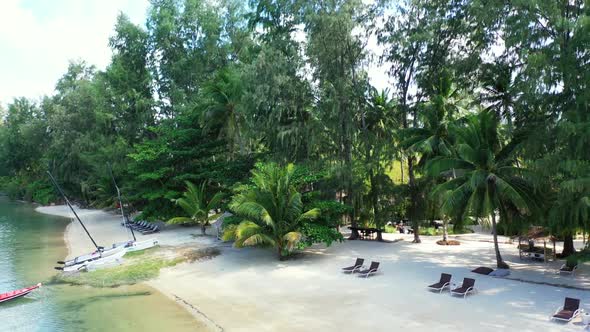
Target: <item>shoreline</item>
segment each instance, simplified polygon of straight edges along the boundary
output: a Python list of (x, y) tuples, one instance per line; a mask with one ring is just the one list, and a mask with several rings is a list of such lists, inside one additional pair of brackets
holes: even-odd
[[(372, 331), (424, 331), (436, 326), (439, 331), (471, 330), (476, 326), (482, 331), (490, 331), (522, 325), (525, 331), (574, 331), (580, 329), (579, 320), (564, 326), (548, 322), (548, 318), (567, 296), (582, 299), (581, 309), (590, 311), (586, 288), (590, 288), (590, 270), (581, 265), (575, 278), (555, 274), (561, 262), (542, 263), (519, 260), (516, 245), (504, 243), (505, 237), (499, 237), (502, 254), (511, 267), (511, 277), (496, 278), (474, 274), (469, 271), (478, 266), (494, 267), (495, 258), (492, 244), (482, 241), (492, 237), (485, 232), (459, 236), (460, 246), (439, 246), (435, 243), (440, 237), (423, 237), (423, 244), (411, 244), (412, 235), (384, 234), (388, 241), (404, 239), (393, 243), (380, 243), (372, 241), (347, 241), (327, 247), (319, 245), (306, 249), (293, 260), (277, 261), (274, 251), (257, 248), (236, 249), (227, 245), (221, 245), (211, 236), (202, 238), (198, 229), (167, 227), (156, 236), (162, 245), (183, 248), (189, 246), (206, 247), (217, 246), (222, 254), (212, 259), (184, 263), (161, 270), (159, 276), (143, 283), (153, 288), (188, 312), (208, 329), (215, 331), (306, 331), (310, 329), (336, 332), (366, 329), (370, 324)], [(80, 216), (99, 243), (109, 244), (102, 239), (125, 238), (118, 216), (97, 210), (80, 210)], [(442, 272), (453, 274), (453, 283), (458, 283), (465, 277), (476, 279), (477, 294), (464, 299), (425, 291), (426, 286), (436, 281)], [(351, 264), (356, 257), (363, 257), (367, 265), (373, 260), (381, 262), (380, 273), (368, 279), (342, 274), (340, 269)], [(90, 242), (81, 231), (81, 227), (76, 222), (68, 224), (66, 238), (72, 245), (69, 250), (79, 252), (78, 245), (87, 247)], [(57, 207), (36, 208), (42, 213), (61, 209)], [(561, 284), (565, 287), (556, 287), (547, 283)]]
[[(63, 205), (57, 205), (53, 206), (39, 206), (35, 207), (35, 211), (42, 214), (71, 219), (64, 231), (63, 237), (67, 250), (67, 255), (64, 259), (71, 259), (80, 254), (88, 253), (94, 250), (89, 240), (69, 208)], [(97, 210), (79, 209), (75, 207), (77, 213), (93, 235), (98, 229), (100, 234), (100, 239), (97, 238), (97, 243), (108, 244), (108, 242), (103, 243), (98, 241), (101, 239), (111, 238), (113, 242), (123, 241), (125, 233), (119, 224), (121, 217), (103, 210)], [(165, 291), (148, 281), (137, 283), (158, 293), (178, 305), (180, 309), (185, 311), (191, 315), (200, 325), (204, 326), (211, 331), (224, 331), (221, 327), (211, 320), (190, 303), (180, 298), (175, 295)], [(93, 219), (85, 220), (89, 215), (93, 215), (101, 219), (105, 222), (96, 224)], [(140, 234), (136, 234), (139, 240), (153, 236), (144, 236)], [(107, 225), (111, 227), (104, 227)]]

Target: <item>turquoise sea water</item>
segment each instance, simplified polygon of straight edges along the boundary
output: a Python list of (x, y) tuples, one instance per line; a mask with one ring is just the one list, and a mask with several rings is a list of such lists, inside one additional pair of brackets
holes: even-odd
[(22, 288), (41, 282), (45, 284), (41, 290), (32, 293), (26, 297), (0, 304), (0, 331), (124, 331), (159, 331), (205, 331), (204, 327), (177, 304), (147, 286), (140, 285), (125, 287), (99, 289), (87, 287), (52, 284), (50, 280), (57, 272), (53, 269), (57, 260), (62, 260), (67, 254), (62, 234), (70, 220), (46, 215), (35, 212), (32, 205), (8, 201), (5, 197), (0, 197), (0, 293)]

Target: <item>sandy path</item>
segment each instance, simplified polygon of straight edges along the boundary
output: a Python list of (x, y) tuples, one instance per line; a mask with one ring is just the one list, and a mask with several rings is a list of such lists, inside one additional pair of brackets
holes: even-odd
[[(386, 234), (389, 239), (404, 237), (405, 241), (394, 243), (378, 243), (367, 241), (350, 241), (327, 248), (318, 246), (307, 250), (296, 259), (284, 262), (278, 262), (272, 250), (250, 248), (238, 250), (225, 245), (221, 255), (212, 260), (181, 265), (162, 271), (160, 277), (147, 283), (182, 304), (197, 317), (214, 327), (219, 326), (226, 331), (391, 331), (402, 329), (406, 331), (493, 331), (516, 328), (520, 331), (582, 331), (579, 320), (569, 324), (550, 323), (548, 318), (563, 301), (565, 296), (580, 298), (584, 309), (590, 312), (590, 291), (563, 288), (488, 277), (474, 274), (468, 271), (478, 266), (493, 266), (495, 260), (492, 243), (483, 242), (492, 238), (487, 233), (462, 236), (462, 246), (440, 247), (433, 242), (439, 238), (423, 237), (424, 243), (417, 245), (409, 243), (410, 236)], [(515, 244), (501, 244), (501, 251), (512, 268), (512, 278), (566, 285), (590, 289), (590, 273), (583, 265), (576, 278), (554, 274), (560, 262), (545, 264), (519, 260)], [(82, 210), (83, 218), (99, 241), (111, 242), (127, 239), (116, 216), (103, 212)], [(441, 272), (453, 273), (454, 281), (459, 282), (464, 277), (474, 277), (480, 293), (464, 299), (451, 297), (448, 293), (436, 294), (426, 291), (425, 286), (438, 280)], [(211, 238), (194, 237), (195, 229), (178, 228), (171, 230), (165, 230), (157, 235), (161, 243), (169, 245), (187, 244), (220, 245)], [(357, 256), (381, 262), (381, 274), (369, 279), (364, 279), (340, 273), (340, 268), (351, 264)], [(72, 247), (89, 249), (93, 246), (83, 235), (81, 227), (73, 222), (66, 235)], [(44, 212), (56, 214), (60, 207), (39, 208)]]
[[(369, 328), (373, 331), (394, 331), (400, 329), (407, 331), (471, 331), (476, 328), (481, 331), (496, 331), (516, 327), (521, 331), (578, 331), (582, 328), (577, 323), (566, 325), (548, 322), (548, 318), (563, 301), (564, 296), (581, 298), (585, 309), (590, 309), (590, 292), (480, 276), (469, 272), (474, 267), (494, 264), (493, 245), (483, 242), (466, 242), (458, 247), (441, 247), (434, 244), (434, 239), (424, 238), (424, 244), (414, 245), (407, 241), (391, 244), (386, 244), (363, 241), (351, 241), (328, 248), (309, 249), (301, 259), (285, 262), (277, 262), (274, 252), (261, 249), (224, 249), (222, 255), (211, 261), (184, 265), (164, 271), (159, 278), (149, 283), (167, 294), (174, 294), (191, 303), (227, 331), (357, 331)], [(520, 263), (514, 245), (502, 245), (507, 260), (513, 262), (513, 277), (569, 284), (578, 287), (588, 287), (588, 279), (583, 267), (578, 278), (560, 277), (554, 273), (556, 264)], [(465, 299), (450, 297), (448, 293), (434, 294), (425, 290), (425, 286), (438, 280), (441, 272), (452, 273), (456, 282), (465, 277), (474, 277), (480, 293)], [(382, 274), (367, 280), (339, 273), (341, 267), (350, 265), (357, 256), (381, 262)]]

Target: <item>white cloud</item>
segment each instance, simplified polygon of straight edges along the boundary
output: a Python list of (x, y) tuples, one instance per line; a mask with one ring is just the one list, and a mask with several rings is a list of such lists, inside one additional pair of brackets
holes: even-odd
[(127, 14), (136, 24), (144, 24), (145, 14), (149, 4), (147, 0), (28, 0), (1, 0), (0, 5), (0, 103), (8, 103), (15, 97), (23, 96), (33, 98), (52, 93), (56, 82), (65, 72), (69, 61), (75, 59), (82, 59), (103, 69), (109, 62), (111, 54), (108, 44), (108, 38), (112, 33), (117, 16), (121, 11)]

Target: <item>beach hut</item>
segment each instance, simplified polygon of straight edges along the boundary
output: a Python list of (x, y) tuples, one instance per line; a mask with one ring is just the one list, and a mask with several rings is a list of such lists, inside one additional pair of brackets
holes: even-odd
[[(526, 258), (538, 260), (542, 260), (545, 262), (556, 259), (556, 248), (555, 244), (556, 240), (555, 237), (551, 236), (545, 228), (538, 226), (531, 226), (526, 234), (519, 236), (519, 241), (518, 246), (520, 259), (524, 259)], [(552, 245), (552, 249), (547, 247), (548, 242)], [(535, 245), (542, 243), (542, 247)]]

